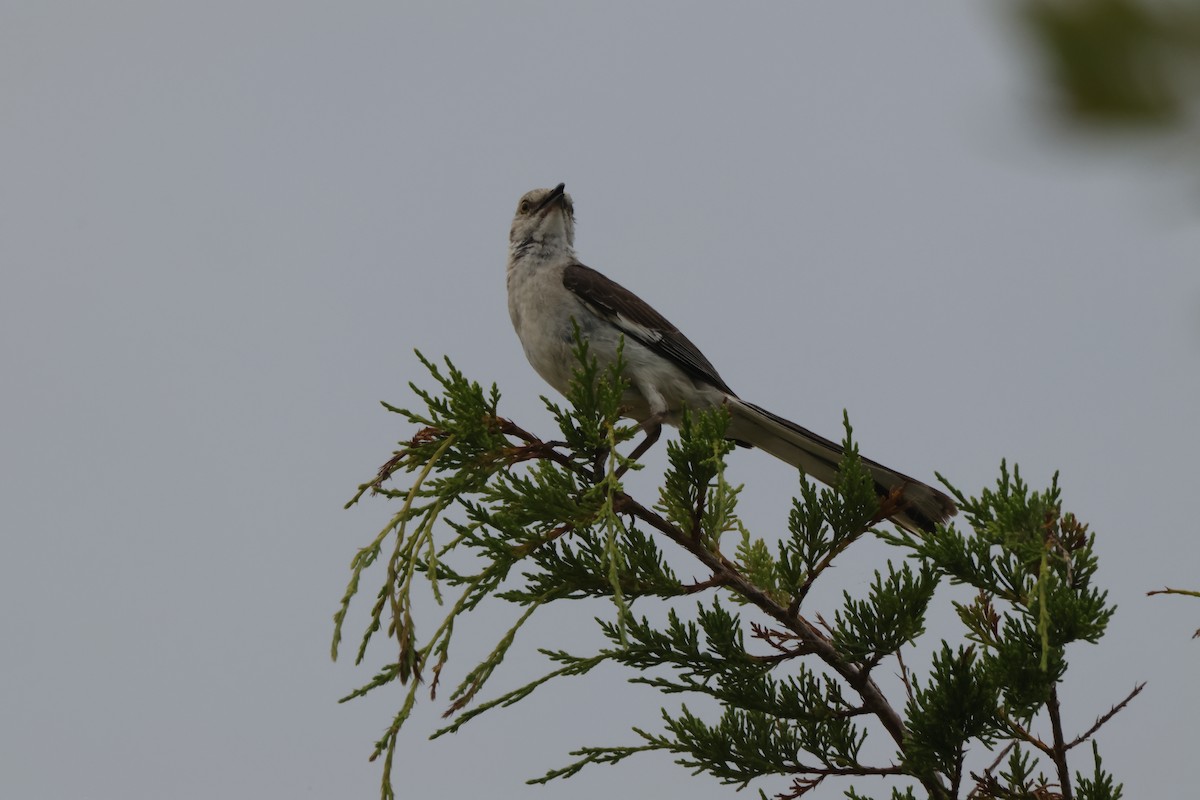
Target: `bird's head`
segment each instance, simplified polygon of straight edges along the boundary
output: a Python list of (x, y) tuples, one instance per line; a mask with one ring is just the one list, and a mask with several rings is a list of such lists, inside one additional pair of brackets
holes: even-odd
[(538, 250), (560, 249), (568, 252), (572, 252), (574, 236), (574, 214), (572, 198), (564, 192), (565, 184), (560, 183), (552, 189), (545, 188), (535, 189), (524, 194), (519, 202), (510, 233), (510, 250), (515, 255), (522, 255)]

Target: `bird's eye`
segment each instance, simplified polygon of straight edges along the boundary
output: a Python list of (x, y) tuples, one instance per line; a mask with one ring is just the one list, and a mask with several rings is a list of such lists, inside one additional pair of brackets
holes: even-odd
[(528, 213), (530, 209), (530, 205), (529, 201), (521, 201), (519, 208), (520, 213), (524, 214)]

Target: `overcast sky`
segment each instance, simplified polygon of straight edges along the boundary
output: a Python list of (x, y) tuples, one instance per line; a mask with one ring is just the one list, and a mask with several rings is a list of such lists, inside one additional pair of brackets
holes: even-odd
[[(1149, 689), (1100, 736), (1106, 758), (1131, 797), (1181, 797), (1194, 790), (1200, 602), (1143, 596), (1161, 585), (1200, 587), (1195, 455), (1200, 447), (1200, 208), (1193, 169), (1162, 143), (1084, 142), (1057, 134), (1045, 119), (1029, 54), (996, 4), (639, 4), (267, 3), (9, 3), (0, 4), (0, 785), (4, 798), (375, 798), (380, 768), (365, 758), (401, 701), (393, 690), (341, 707), (334, 702), (372, 673), (328, 660), (330, 622), (353, 556), (390, 514), (380, 499), (348, 513), (340, 507), (409, 432), (377, 402), (411, 403), (407, 381), (424, 379), (411, 349), (450, 357), (474, 379), (501, 384), (504, 413), (546, 433), (541, 384), (525, 362), (506, 312), (503, 272), (510, 215), (524, 190), (565, 181), (576, 202), (580, 258), (640, 293), (689, 334), (741, 395), (832, 437), (847, 407), (865, 454), (927, 480), (937, 469), (968, 492), (994, 480), (1001, 457), (1019, 462), (1034, 486), (1061, 469), (1066, 503), (1098, 533), (1102, 581), (1120, 607), (1105, 641), (1071, 651), (1082, 667), (1066, 691), (1066, 726), (1078, 732), (1141, 680)], [(440, 706), (425, 703), (404, 733), (395, 776), (402, 797), (721, 798), (732, 791), (652, 755), (539, 789), (521, 782), (565, 762), (573, 746), (633, 742), (628, 726), (655, 727), (660, 699), (613, 669), (560, 685), (431, 744)], [(591, 618), (610, 609), (577, 605), (550, 612), (521, 637), (488, 697), (544, 670), (535, 646), (594, 646)], [(795, 475), (768, 455), (737, 453), (732, 478), (747, 483), (746, 521), (764, 537), (781, 530)], [(501, 606), (459, 632), (456, 657), (489, 645), (514, 617)], [(861, 590), (887, 548), (867, 542), (830, 589)]]

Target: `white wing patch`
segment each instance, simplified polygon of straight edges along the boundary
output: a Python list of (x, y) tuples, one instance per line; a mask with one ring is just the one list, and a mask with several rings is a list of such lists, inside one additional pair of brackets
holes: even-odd
[(646, 344), (657, 344), (663, 340), (663, 333), (660, 329), (647, 327), (631, 320), (618, 312), (612, 321), (621, 330)]

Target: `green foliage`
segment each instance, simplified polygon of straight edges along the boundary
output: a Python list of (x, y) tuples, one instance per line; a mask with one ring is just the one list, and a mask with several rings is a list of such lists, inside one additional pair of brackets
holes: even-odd
[(1186, 124), (1200, 61), (1200, 7), (1192, 0), (1167, 4), (1133, 0), (1078, 0), (1066, 3), (1055, 0), (1026, 0), (1019, 6), (1023, 23), (1041, 52), (1050, 80), (1060, 101), (1059, 108), (1073, 120), (1094, 125), (1135, 124), (1160, 126)]
[(926, 566), (956, 583), (966, 584), (979, 592), (971, 604), (954, 604), (971, 640), (983, 647), (989, 672), (995, 673), (1009, 713), (1028, 721), (1049, 700), (1052, 687), (1063, 678), (1067, 667), (1066, 646), (1076, 641), (1098, 642), (1116, 608), (1107, 603), (1107, 593), (1092, 585), (1097, 566), (1093, 536), (1073, 514), (1063, 512), (1056, 474), (1047, 491), (1031, 491), (1017, 470), (1010, 472), (1003, 461), (995, 489), (984, 489), (977, 499), (956, 495), (972, 529), (964, 533), (955, 526), (944, 526), (928, 536), (917, 537), (903, 530), (884, 538), (912, 551)]
[[(390, 522), (353, 558), (349, 585), (335, 618), (335, 658), (352, 601), (369, 569), (380, 581), (356, 655), (360, 662), (377, 632), (386, 629), (396, 657), (345, 701), (397, 682), (408, 686), (399, 710), (371, 756), (385, 755), (382, 797), (392, 797), (390, 774), (401, 729), (410, 716), (423, 681), (434, 696), (448, 662), (456, 618), (491, 602), (512, 604), (514, 619), (482, 661), (465, 670), (449, 695), (448, 724), (433, 736), (451, 734), (482, 713), (513, 705), (555, 678), (584, 675), (603, 662), (629, 669), (632, 682), (700, 701), (662, 709), (659, 730), (634, 729), (634, 744), (577, 748), (573, 761), (530, 782), (541, 783), (572, 776), (590, 764), (615, 764), (642, 752), (663, 751), (687, 768), (738, 788), (773, 779), (781, 800), (809, 794), (828, 781), (842, 782), (845, 797), (866, 799), (844, 781), (886, 778), (892, 799), (1055, 797), (1076, 784), (1081, 798), (1117, 798), (1121, 790), (1096, 762), (1092, 777), (1071, 776), (1067, 755), (1129, 701), (1128, 697), (1073, 740), (1062, 732), (1056, 689), (1069, 675), (1069, 645), (1099, 641), (1114, 610), (1095, 583), (1094, 535), (1062, 506), (1057, 480), (1045, 491), (1032, 491), (1004, 463), (996, 486), (970, 498), (956, 492), (970, 529), (948, 524), (927, 535), (876, 529), (880, 508), (846, 421), (845, 456), (836, 486), (817, 488), (803, 475), (782, 537), (754, 537), (736, 513), (740, 488), (726, 479), (725, 409), (684, 416), (656, 502), (649, 507), (627, 493), (620, 478), (635, 465), (618, 452), (638, 431), (621, 423), (622, 364), (597, 364), (577, 341), (578, 371), (565, 408), (547, 402), (562, 439), (546, 442), (498, 415), (499, 393), (466, 380), (447, 360), (444, 369), (421, 358), (440, 390), (413, 389), (426, 408), (419, 413), (387, 407), (420, 428), (352, 501), (369, 492), (400, 503)], [(477, 698), (498, 671), (526, 621), (548, 603), (586, 598), (611, 600), (613, 614), (596, 620), (606, 644), (590, 654), (543, 649), (549, 672), (481, 703)], [(879, 540), (892, 544), (906, 560), (885, 560), (864, 594), (845, 588), (831, 622), (807, 601), (815, 582), (833, 583), (837, 559), (856, 543)], [(964, 629), (959, 641), (926, 642), (925, 619), (943, 580), (972, 587), (974, 601), (954, 603)], [(667, 563), (664, 547), (682, 552), (707, 577), (684, 584)], [(433, 600), (447, 608), (440, 621), (418, 618), (412, 592), (422, 583)], [(932, 659), (928, 671), (909, 671), (900, 649)], [(406, 489), (391, 488), (399, 474), (408, 475)], [(1050, 723), (1051, 733), (1036, 735), (1032, 727)]]
[[(890, 796), (891, 800), (917, 800), (917, 797), (910, 786), (902, 790), (897, 788), (892, 789)], [(870, 798), (859, 794), (851, 787), (845, 794), (846, 800), (870, 800)]]
[(1091, 777), (1085, 777), (1081, 774), (1077, 774), (1078, 796), (1079, 800), (1120, 800), (1123, 794), (1122, 785), (1114, 783), (1112, 775), (1103, 771), (1101, 759), (1097, 745), (1093, 742), (1092, 746), (1094, 762), (1094, 769)]
[(897, 652), (901, 646), (914, 642), (924, 631), (924, 615), (938, 583), (933, 568), (924, 565), (916, 576), (906, 563), (898, 572), (889, 561), (887, 578), (883, 577), (877, 572), (867, 600), (854, 600), (848, 592), (844, 593), (845, 607), (835, 618), (833, 641), (839, 651), (854, 662), (875, 665), (886, 656)]
[(916, 773), (935, 772), (948, 776), (953, 788), (961, 783), (967, 747), (974, 740), (991, 747), (1002, 725), (997, 712), (998, 691), (992, 675), (976, 657), (973, 649), (961, 647), (955, 652), (944, 642), (941, 649), (934, 657), (930, 676), (924, 686), (918, 685), (907, 709), (909, 737), (904, 760)]
[(752, 539), (748, 531), (742, 528), (742, 540), (737, 551), (738, 559), (746, 576), (778, 602), (790, 607), (798, 607), (815, 581), (846, 549), (870, 530), (879, 508), (870, 475), (863, 469), (848, 417), (845, 417), (844, 461), (838, 485), (819, 489), (805, 474), (799, 474), (799, 495), (793, 501), (788, 520), (789, 537), (777, 543), (775, 556), (771, 555), (769, 546), (761, 539)]
[(679, 440), (667, 443), (669, 469), (665, 476), (659, 500), (655, 507), (668, 521), (715, 551), (719, 549), (721, 536), (726, 532), (743, 529), (735, 513), (740, 487), (731, 487), (724, 479), (724, 458), (734, 447), (734, 443), (723, 438), (729, 419), (727, 410), (721, 408), (711, 413), (698, 416), (685, 413), (681, 424)]

